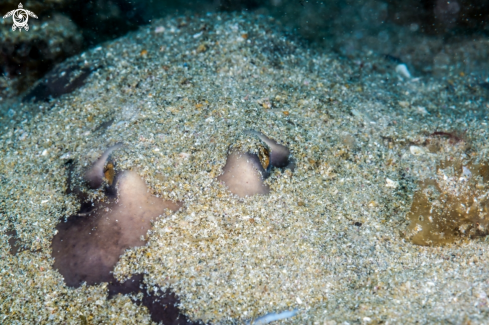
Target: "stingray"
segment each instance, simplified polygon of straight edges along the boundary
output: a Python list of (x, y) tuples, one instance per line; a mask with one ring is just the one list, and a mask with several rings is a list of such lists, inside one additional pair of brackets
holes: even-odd
[(27, 249), (23, 246), (21, 241), (18, 237), (16, 230), (12, 229), (8, 229), (10, 230), (7, 230), (6, 235), (9, 237), (8, 241), (10, 248), (9, 252), (14, 256), (23, 251)]
[(96, 206), (89, 212), (79, 215), (72, 216), (65, 222), (59, 223), (57, 227), (58, 233), (53, 239), (52, 243), (53, 255), (55, 259), (54, 267), (64, 276), (66, 284), (70, 286), (78, 286), (85, 281), (88, 285), (103, 282), (108, 282), (111, 278), (110, 272), (126, 249), (144, 245), (145, 241), (141, 240), (151, 227), (151, 222), (155, 220), (167, 210), (175, 211), (180, 208), (180, 204), (170, 201), (161, 200), (149, 194), (143, 180), (134, 172), (127, 171), (119, 174), (116, 181), (117, 195), (109, 194), (105, 202), (96, 202)]
[[(54, 268), (63, 275), (66, 285), (72, 287), (78, 287), (85, 283), (90, 286), (104, 282), (109, 282), (109, 298), (117, 294), (135, 293), (141, 290), (142, 282), (142, 275), (138, 275), (123, 283), (118, 283), (112, 274), (113, 270), (119, 259), (126, 249), (144, 245), (144, 237), (151, 228), (152, 224), (159, 216), (176, 211), (181, 207), (181, 203), (160, 199), (150, 194), (144, 181), (134, 171), (123, 171), (107, 181), (110, 185), (105, 188), (105, 199), (91, 203), (84, 202), (78, 214), (71, 216), (64, 222), (60, 222), (56, 228), (57, 232), (52, 241), (52, 255), (55, 259)], [(142, 302), (150, 310), (153, 321), (163, 321), (170, 324), (188, 324), (187, 318), (180, 314), (179, 310), (175, 305), (179, 299), (173, 294), (167, 291), (162, 297), (152, 296), (146, 292)], [(112, 173), (104, 172), (106, 162), (112, 152), (122, 145), (118, 144), (106, 150), (103, 154), (85, 173), (85, 179), (91, 188), (100, 188), (104, 183), (104, 178)]]
[(161, 322), (166, 325), (191, 325), (199, 323), (189, 321), (187, 317), (181, 313), (179, 309), (176, 305), (178, 302), (178, 298), (175, 294), (168, 290), (161, 295), (157, 295), (149, 294), (143, 280), (143, 274), (136, 274), (122, 284), (115, 281), (108, 284), (108, 297), (110, 299), (118, 294), (136, 294), (143, 291), (143, 297), (141, 301), (137, 300), (136, 304), (142, 304), (147, 307), (151, 315), (151, 319), (155, 322)]
[(263, 182), (269, 177), (273, 168), (285, 168), (294, 169), (294, 163), (290, 156), (290, 150), (285, 146), (280, 144), (261, 133), (250, 129), (247, 134), (258, 137), (266, 146), (265, 150), (261, 151), (265, 157), (253, 153), (240, 151), (231, 151), (228, 155), (226, 163), (223, 169), (223, 173), (217, 179), (224, 183), (231, 192), (241, 197), (250, 196), (259, 194), (266, 195), (270, 192), (269, 186)]
[(293, 169), (293, 162), (290, 157), (290, 150), (286, 146), (279, 144), (274, 140), (269, 138), (263, 134), (254, 130), (250, 130), (245, 133), (256, 136), (268, 146), (269, 152), (269, 160), (270, 162), (268, 168), (268, 172), (272, 167), (283, 168), (289, 168)]
[[(144, 181), (134, 171), (124, 171), (116, 174), (112, 163), (106, 163), (111, 153), (123, 145), (116, 144), (105, 151), (102, 155), (84, 174), (84, 178), (90, 188), (97, 189), (105, 185), (105, 199), (93, 202), (87, 201), (81, 190), (75, 190), (82, 201), (80, 212), (57, 225), (57, 232), (52, 241), (52, 255), (54, 259), (54, 268), (63, 275), (66, 285), (72, 287), (79, 287), (84, 283), (94, 285), (104, 282), (109, 283), (108, 290), (109, 299), (115, 295), (133, 293), (143, 290), (144, 296), (141, 302), (150, 310), (153, 321), (163, 321), (170, 324), (185, 324), (189, 321), (175, 306), (178, 302), (178, 298), (168, 290), (161, 296), (153, 296), (143, 289), (143, 275), (135, 275), (124, 283), (118, 283), (111, 272), (126, 249), (144, 245), (144, 237), (151, 228), (152, 222), (162, 215), (176, 211), (181, 207), (181, 203), (164, 200), (153, 196), (149, 193)], [(253, 153), (236, 151), (230, 152), (223, 173), (218, 179), (226, 184), (231, 191), (240, 196), (259, 194), (268, 194), (270, 190), (263, 180), (269, 176), (273, 168), (294, 168), (288, 148), (256, 131), (247, 131), (252, 136), (256, 136), (263, 142), (262, 156)], [(71, 177), (68, 177), (68, 188), (71, 188)]]
[(105, 175), (104, 171), (105, 169), (106, 163), (111, 153), (115, 150), (123, 146), (120, 142), (108, 148), (96, 162), (92, 164), (92, 165), (85, 173), (84, 177), (91, 189), (95, 189), (100, 188), (103, 182)]
[(61, 65), (49, 72), (29, 93), (24, 96), (23, 100), (24, 102), (32, 100), (36, 102), (44, 101), (48, 102), (50, 99), (59, 97), (72, 92), (81, 87), (84, 86), (86, 79), (95, 71), (102, 67), (101, 66), (93, 67), (85, 67), (82, 62), (78, 62), (69, 66)]

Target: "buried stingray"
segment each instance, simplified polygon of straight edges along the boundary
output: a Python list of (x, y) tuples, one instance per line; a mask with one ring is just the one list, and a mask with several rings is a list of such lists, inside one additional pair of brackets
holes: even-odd
[[(124, 251), (129, 248), (144, 245), (145, 241), (141, 239), (151, 227), (151, 222), (167, 211), (177, 211), (182, 204), (157, 198), (150, 195), (144, 182), (135, 172), (125, 171), (116, 175), (111, 163), (106, 164), (111, 153), (122, 145), (118, 144), (107, 149), (99, 159), (86, 171), (84, 178), (93, 190), (103, 186), (105, 177), (108, 185), (105, 189), (106, 197), (105, 201), (91, 202), (83, 202), (79, 213), (58, 224), (56, 228), (58, 232), (54, 237), (52, 243), (52, 255), (55, 259), (54, 266), (63, 276), (67, 285), (73, 287), (80, 287), (85, 281), (88, 286), (108, 281), (109, 300), (113, 295), (135, 293), (142, 290), (144, 295), (141, 303), (149, 309), (152, 320), (158, 322), (162, 321), (166, 324), (190, 324), (188, 320), (176, 306), (178, 299), (175, 295), (168, 291), (161, 296), (152, 296), (144, 289), (143, 276), (139, 273), (123, 283), (118, 283), (111, 273)], [(241, 151), (231, 151), (222, 174), (218, 179), (226, 184), (230, 191), (240, 196), (269, 193), (269, 187), (263, 182), (270, 174), (273, 167), (294, 169), (288, 148), (256, 131), (249, 131), (246, 133), (261, 140), (260, 154)], [(77, 190), (78, 193), (83, 201), (82, 193)], [(71, 178), (68, 179), (70, 189)]]
[(230, 191), (240, 197), (251, 196), (257, 194), (267, 195), (271, 189), (263, 181), (270, 176), (272, 168), (283, 168), (294, 169), (294, 163), (290, 156), (290, 151), (286, 146), (279, 144), (274, 140), (257, 131), (251, 130), (245, 133), (254, 137), (256, 137), (263, 143), (258, 150), (258, 154), (236, 150), (230, 152), (223, 170), (223, 174), (218, 177), (218, 180), (224, 183)]
[[(136, 275), (123, 283), (118, 283), (111, 273), (124, 251), (129, 248), (144, 245), (145, 241), (141, 239), (151, 227), (151, 222), (166, 212), (171, 211), (175, 212), (181, 207), (180, 203), (160, 199), (150, 195), (144, 182), (135, 172), (125, 171), (116, 175), (112, 185), (106, 188), (106, 197), (105, 202), (99, 201), (93, 204), (82, 204), (82, 208), (79, 214), (69, 217), (66, 222), (59, 223), (56, 228), (58, 232), (54, 237), (52, 243), (52, 255), (55, 259), (54, 266), (63, 276), (66, 284), (72, 287), (80, 287), (84, 281), (89, 285), (108, 282), (109, 298), (119, 293), (136, 293), (141, 290), (142, 282), (142, 275)], [(178, 301), (177, 297), (168, 291), (161, 297), (151, 296), (144, 289), (144, 297), (142, 302), (150, 311), (152, 320), (157, 322), (162, 321), (166, 324), (189, 324), (188, 320), (175, 305)], [(85, 179), (92, 188), (97, 188), (102, 185), (104, 176), (109, 176), (108, 183), (112, 183), (113, 169), (106, 170), (104, 175), (104, 167), (111, 152), (121, 146), (117, 145), (108, 149), (90, 168), (85, 175)]]
[[(278, 168), (294, 170), (295, 166), (295, 162), (291, 156), (290, 151), (286, 146), (280, 144), (261, 133), (253, 130), (249, 130), (244, 133), (257, 138), (261, 141), (256, 154), (245, 150), (235, 149), (230, 149), (222, 174), (218, 178), (219, 181), (223, 182), (232, 193), (241, 197), (250, 196), (258, 194), (267, 195), (270, 191), (269, 186), (263, 181), (270, 176), (273, 168)], [(275, 321), (293, 317), (298, 313), (298, 310), (289, 310), (278, 313), (270, 313), (251, 321), (246, 322), (246, 324), (256, 324), (264, 325)]]

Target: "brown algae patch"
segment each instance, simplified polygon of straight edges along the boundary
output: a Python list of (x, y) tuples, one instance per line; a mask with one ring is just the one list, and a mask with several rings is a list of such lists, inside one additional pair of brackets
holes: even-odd
[(489, 166), (485, 163), (476, 164), (464, 162), (458, 159), (450, 160), (444, 160), (437, 167), (437, 172), (435, 178), (420, 182), (418, 191), (414, 195), (411, 211), (407, 215), (411, 223), (408, 230), (408, 234), (413, 243), (420, 245), (439, 245), (451, 243), (458, 239), (487, 235), (489, 230), (489, 203), (487, 182), (489, 178)]

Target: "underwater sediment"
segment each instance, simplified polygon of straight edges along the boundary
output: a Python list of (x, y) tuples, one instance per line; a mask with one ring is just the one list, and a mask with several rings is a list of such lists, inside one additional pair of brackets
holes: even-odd
[[(152, 323), (150, 310), (141, 300), (169, 290), (179, 297), (178, 310), (192, 321), (225, 324), (243, 323), (269, 314), (297, 310), (297, 314), (280, 322), (285, 324), (388, 323), (482, 323), (488, 318), (488, 254), (485, 233), (480, 229), (482, 214), (469, 218), (475, 226), (457, 223), (459, 237), (442, 246), (413, 240), (413, 205), (428, 180), (439, 183), (437, 190), (463, 188), (471, 203), (487, 195), (483, 172), (473, 167), (487, 164), (487, 107), (489, 94), (476, 77), (449, 70), (445, 79), (411, 72), (411, 79), (396, 72), (396, 64), (373, 52), (349, 59), (311, 49), (277, 27), (274, 20), (264, 16), (229, 14), (163, 18), (133, 33), (80, 54), (55, 68), (73, 77), (43, 79), (13, 108), (12, 121), (2, 125), (0, 136), (0, 230), (0, 319), (2, 323)], [(72, 218), (87, 218), (93, 202), (96, 215), (108, 217), (124, 214), (124, 203), (134, 199), (143, 211), (168, 200), (179, 204), (172, 209), (165, 209), (140, 224), (128, 222), (149, 232), (122, 244), (122, 252), (111, 274), (101, 280), (70, 282), (53, 250), (63, 246), (58, 240)], [(111, 277), (120, 283), (142, 274), (143, 293), (110, 294)], [(232, 186), (252, 180), (259, 192), (237, 192)], [(87, 182), (87, 170), (97, 165), (102, 182)], [(101, 246), (83, 237), (79, 240), (99, 251)], [(132, 187), (138, 188), (137, 195), (124, 195)], [(104, 156), (106, 149), (121, 143), (117, 149)], [(235, 182), (243, 169), (245, 178)], [(131, 174), (127, 183), (118, 181)]]

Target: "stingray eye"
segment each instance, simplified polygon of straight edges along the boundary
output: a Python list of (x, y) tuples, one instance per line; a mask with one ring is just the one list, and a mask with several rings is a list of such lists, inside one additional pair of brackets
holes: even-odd
[(270, 154), (268, 148), (261, 146), (259, 149), (258, 157), (262, 166), (265, 170), (269, 167), (270, 163)]
[(287, 147), (268, 137), (262, 133), (252, 130), (250, 130), (245, 133), (250, 135), (259, 139), (267, 150), (268, 163), (265, 169), (268, 168), (268, 164), (273, 165), (271, 166), (281, 168), (288, 167), (293, 168), (291, 159), (290, 158), (290, 151)]
[(108, 162), (104, 170), (104, 176), (107, 181), (107, 182), (110, 187), (113, 183), (115, 175), (114, 165), (110, 162)]
[(288, 148), (267, 137), (261, 133), (251, 130), (244, 133), (244, 137), (239, 140), (232, 146), (223, 170), (223, 174), (217, 178), (224, 183), (231, 192), (241, 197), (250, 196), (257, 194), (268, 194), (270, 190), (269, 186), (264, 183), (264, 179), (268, 178), (273, 167), (293, 169), (293, 164), (290, 159), (290, 152)]

